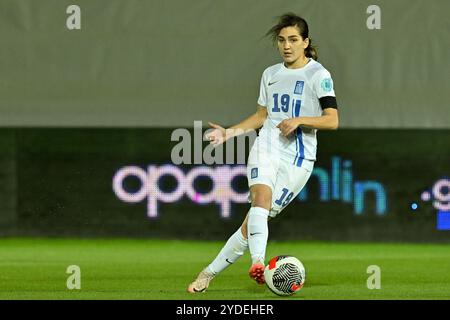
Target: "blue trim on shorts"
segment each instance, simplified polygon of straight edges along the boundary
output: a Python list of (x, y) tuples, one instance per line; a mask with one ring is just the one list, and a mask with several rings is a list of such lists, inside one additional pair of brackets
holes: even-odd
[[(296, 129), (297, 133), (297, 140), (299, 141), (300, 147), (300, 153), (299, 157), (296, 162), (296, 166), (301, 167), (304, 157), (304, 147), (302, 139), (302, 133), (301, 129)], [(301, 134), (298, 134), (298, 130), (299, 132)]]

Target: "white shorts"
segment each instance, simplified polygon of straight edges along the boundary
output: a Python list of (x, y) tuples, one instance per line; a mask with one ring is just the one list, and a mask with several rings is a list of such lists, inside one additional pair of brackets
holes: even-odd
[[(255, 141), (249, 155), (247, 167), (247, 175), (249, 187), (256, 184), (263, 184), (269, 186), (272, 190), (272, 205), (269, 216), (273, 218), (279, 214), (300, 192), (306, 184), (313, 170), (314, 161), (308, 160), (303, 160), (301, 167), (295, 165), (290, 161), (285, 160), (272, 152), (270, 153), (265, 150)], [(249, 203), (251, 201), (249, 194)]]

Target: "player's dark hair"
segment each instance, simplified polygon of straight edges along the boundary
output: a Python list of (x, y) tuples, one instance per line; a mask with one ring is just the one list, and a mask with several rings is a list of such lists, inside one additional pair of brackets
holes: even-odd
[(312, 46), (312, 40), (309, 36), (309, 30), (307, 22), (301, 17), (291, 12), (283, 14), (279, 18), (278, 23), (271, 28), (266, 34), (266, 36), (271, 36), (272, 40), (276, 42), (279, 34), (282, 29), (286, 27), (298, 27), (300, 36), (304, 39), (309, 38), (309, 44), (305, 51), (305, 56), (317, 60), (318, 56), (316, 47)]

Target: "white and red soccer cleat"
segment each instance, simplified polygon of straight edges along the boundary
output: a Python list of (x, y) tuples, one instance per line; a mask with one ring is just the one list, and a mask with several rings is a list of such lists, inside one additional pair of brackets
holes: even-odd
[(252, 265), (249, 270), (249, 276), (253, 279), (259, 284), (263, 284), (265, 283), (264, 272), (265, 268), (264, 264), (260, 263), (256, 263)]

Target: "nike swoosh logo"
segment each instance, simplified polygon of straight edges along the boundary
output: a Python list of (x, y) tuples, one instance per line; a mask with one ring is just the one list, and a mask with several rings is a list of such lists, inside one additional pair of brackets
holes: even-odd
[(270, 82), (269, 81), (268, 86), (270, 86), (278, 82), (279, 81), (275, 81), (274, 82)]
[(230, 264), (233, 264), (233, 262), (231, 262), (227, 259), (226, 258), (226, 262)]
[(200, 289), (202, 290), (198, 290), (195, 288), (192, 289), (196, 292), (204, 292), (206, 288)]
[(250, 233), (250, 237), (251, 236), (258, 234), (263, 234), (258, 232), (257, 232), (255, 233)]

